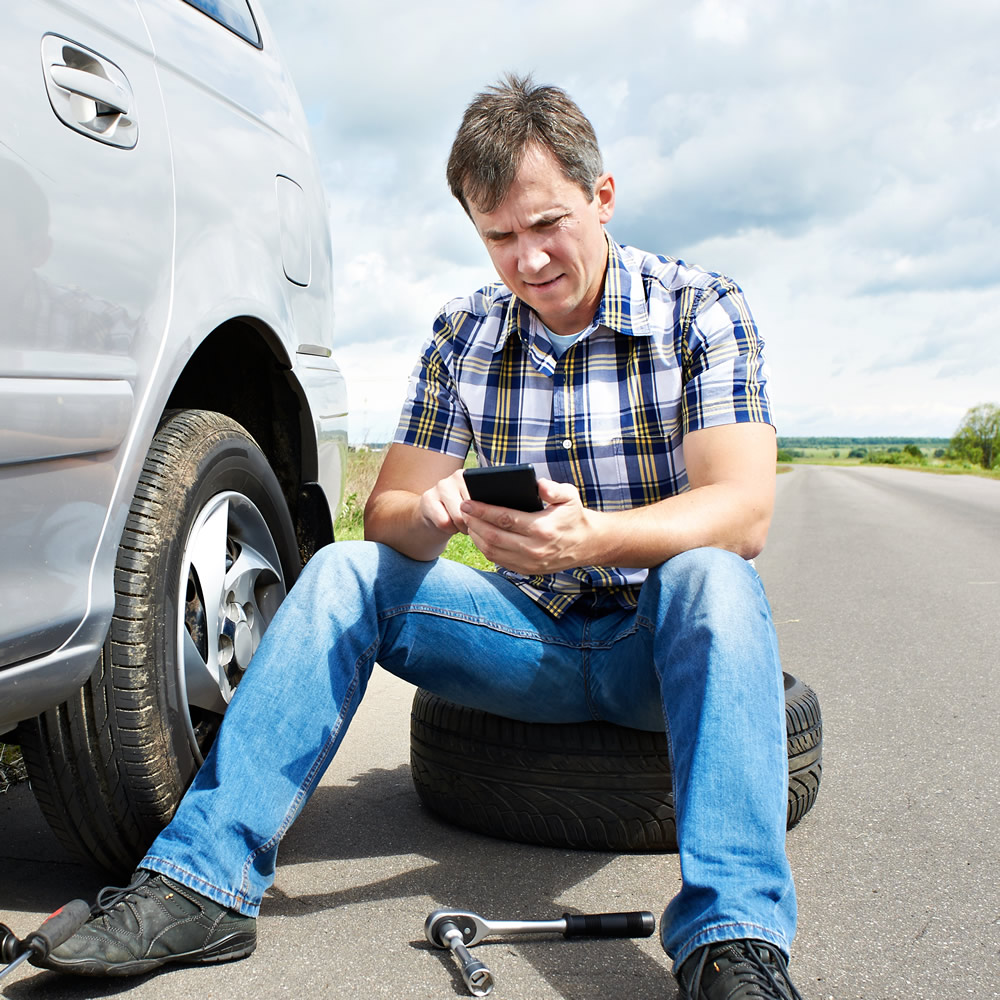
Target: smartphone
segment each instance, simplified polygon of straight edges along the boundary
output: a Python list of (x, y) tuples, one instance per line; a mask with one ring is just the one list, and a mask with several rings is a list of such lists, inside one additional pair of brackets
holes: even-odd
[(529, 464), (519, 464), (465, 469), (464, 477), (471, 499), (496, 506), (525, 511), (539, 511), (544, 508), (539, 496), (534, 468)]

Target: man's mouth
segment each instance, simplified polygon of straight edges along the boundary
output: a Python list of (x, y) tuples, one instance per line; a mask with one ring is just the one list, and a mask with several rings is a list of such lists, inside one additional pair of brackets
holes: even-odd
[(534, 289), (541, 290), (543, 291), (554, 286), (554, 285), (563, 275), (558, 275), (553, 278), (542, 282), (525, 282), (525, 284)]

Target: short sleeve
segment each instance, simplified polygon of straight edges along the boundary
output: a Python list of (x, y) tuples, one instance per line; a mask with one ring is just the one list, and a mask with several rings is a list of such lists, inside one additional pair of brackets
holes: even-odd
[(461, 458), (467, 454), (472, 440), (472, 434), (466, 412), (460, 401), (455, 380), (445, 360), (450, 341), (451, 328), (446, 315), (440, 314), (435, 321), (434, 330), (409, 378), (407, 395), (393, 441)]
[(682, 425), (684, 433), (707, 427), (744, 422), (773, 423), (767, 390), (768, 372), (763, 352), (763, 342), (742, 292), (736, 284), (723, 278), (717, 278), (694, 298), (683, 333), (684, 387), (682, 405)]

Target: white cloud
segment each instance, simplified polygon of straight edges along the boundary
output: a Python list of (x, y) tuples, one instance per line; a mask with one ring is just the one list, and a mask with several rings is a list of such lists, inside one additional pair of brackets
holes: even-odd
[(329, 5), (325, 0), (271, 1), (269, 13), (314, 127), (331, 207), (338, 294), (339, 359), (353, 382), (354, 427), (381, 439), (395, 423), (400, 389), (441, 302), (493, 278), (488, 259), (443, 181), (448, 147), (467, 100), (506, 70), (534, 70), (537, 79), (566, 87), (592, 119), (618, 183), (618, 212), (610, 228), (616, 238), (729, 273), (742, 284), (768, 342), (778, 412), (784, 433), (950, 434), (968, 405), (1000, 397), (995, 345), (1000, 326), (1000, 201), (993, 190), (1000, 166), (1000, 76), (995, 57), (1000, 11), (994, 0), (916, 0), (904, 6), (818, 0), (702, 0), (697, 5), (623, 0), (610, 21), (605, 3), (430, 0), (425, 4)]
[(702, 0), (695, 7), (692, 18), (695, 37), (701, 39), (712, 41), (718, 41), (728, 44), (739, 44), (746, 41), (748, 34), (747, 16), (748, 12), (746, 4), (735, 0)]

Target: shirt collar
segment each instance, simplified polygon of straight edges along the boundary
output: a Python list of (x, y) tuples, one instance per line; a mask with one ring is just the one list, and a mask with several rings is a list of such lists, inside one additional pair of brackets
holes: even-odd
[[(645, 287), (639, 269), (632, 264), (631, 256), (605, 232), (609, 250), (602, 297), (594, 318), (595, 324), (627, 335), (647, 336), (651, 334), (646, 303)], [(540, 322), (530, 307), (511, 292), (505, 323), (498, 337), (494, 353), (501, 350), (512, 332), (517, 332), (526, 348), (530, 347), (533, 323)]]

